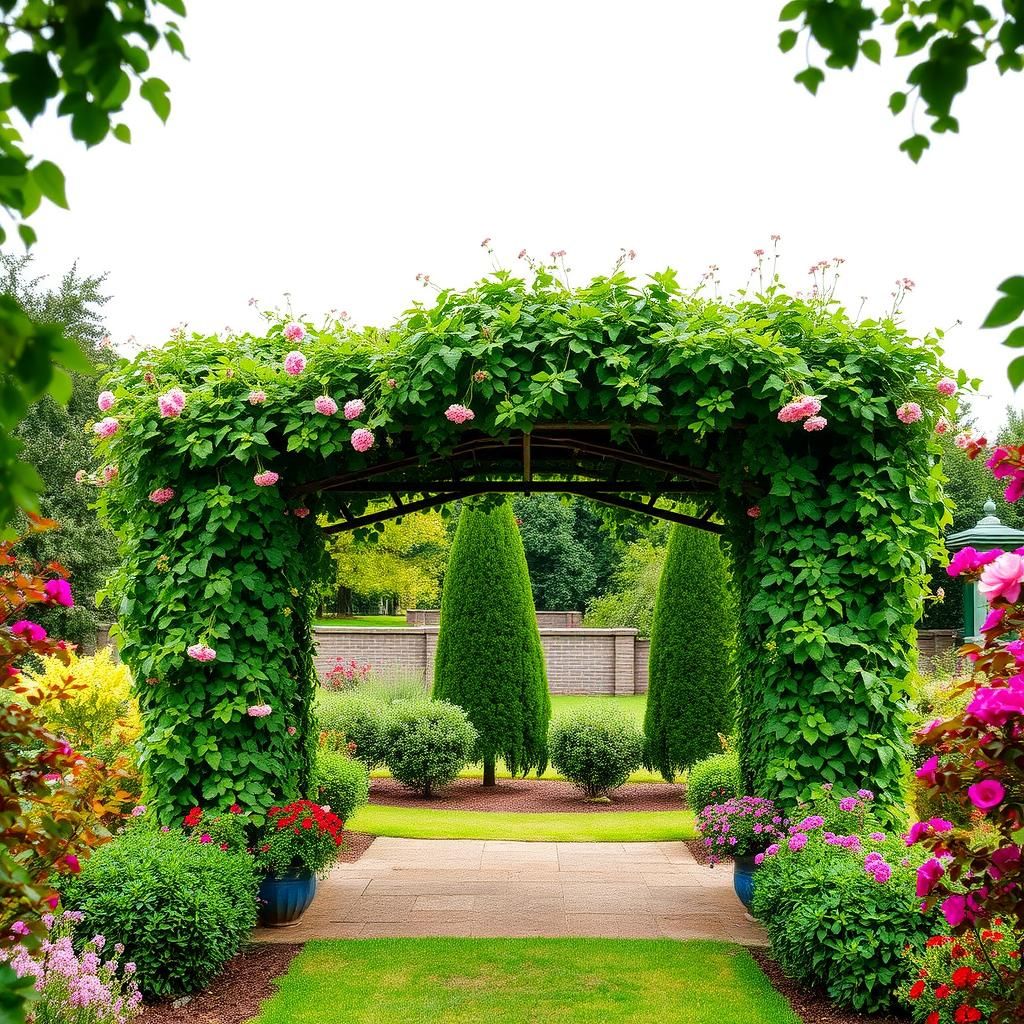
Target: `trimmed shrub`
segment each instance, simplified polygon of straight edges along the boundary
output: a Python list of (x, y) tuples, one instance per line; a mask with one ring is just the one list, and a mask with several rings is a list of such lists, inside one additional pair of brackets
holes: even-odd
[(384, 706), (360, 693), (320, 691), (317, 701), (316, 714), (318, 725), (321, 730), (341, 735), (345, 742), (351, 742), (356, 745), (352, 755), (370, 770), (382, 763), (384, 759), (382, 737)]
[(332, 812), (345, 822), (356, 808), (367, 803), (369, 795), (369, 775), (367, 767), (346, 752), (321, 747), (317, 752), (312, 779), (313, 789), (318, 803), (329, 806)]
[(450, 783), (469, 761), (479, 736), (462, 707), (439, 700), (428, 702), (413, 701), (395, 703), (387, 712), (384, 722), (384, 743), (387, 768), (400, 783), (429, 797), (432, 789)]
[(707, 806), (722, 803), (739, 796), (741, 788), (739, 758), (736, 752), (730, 751), (706, 758), (694, 764), (689, 770), (687, 776), (687, 804), (695, 815), (699, 815)]
[(649, 669), (649, 688), (644, 727), (646, 765), (671, 782), (677, 773), (719, 749), (718, 734), (729, 732), (732, 724), (736, 630), (735, 602), (731, 592), (729, 568), (717, 536), (706, 531), (676, 525), (671, 534), (652, 624)]
[(434, 696), (463, 707), (479, 736), (473, 758), (484, 763), (484, 785), (494, 785), (496, 759), (501, 756), (512, 775), (526, 774), (531, 768), (542, 774), (547, 765), (547, 732), (551, 712), (544, 661), (524, 551), (509, 502), (491, 508), (463, 505), (443, 588), (439, 634), (435, 661)]
[(591, 798), (601, 796), (621, 786), (642, 762), (643, 737), (637, 728), (610, 709), (594, 708), (580, 711), (570, 717), (558, 720), (552, 725), (549, 736), (549, 748), (552, 764), (561, 775)]
[(77, 875), (63, 877), (61, 887), (64, 907), (84, 912), (88, 934), (102, 933), (110, 944), (124, 943), (123, 960), (136, 962), (139, 987), (148, 999), (173, 997), (206, 989), (228, 960), (243, 948), (257, 919), (258, 880), (251, 855), (221, 850), (215, 843), (202, 843), (177, 830), (165, 833), (140, 825), (130, 829), (93, 853)]
[(916, 966), (904, 953), (906, 947), (921, 948), (936, 927), (935, 914), (922, 914), (920, 898), (916, 896), (916, 872), (927, 855), (919, 846), (908, 848), (897, 831), (887, 835), (870, 799), (830, 797), (799, 808), (803, 818), (791, 825), (788, 841), (769, 847), (755, 881), (753, 911), (766, 928), (773, 956), (787, 975), (809, 987), (822, 988), (837, 1004), (865, 1013), (889, 1011), (897, 1006), (896, 990), (912, 978)]

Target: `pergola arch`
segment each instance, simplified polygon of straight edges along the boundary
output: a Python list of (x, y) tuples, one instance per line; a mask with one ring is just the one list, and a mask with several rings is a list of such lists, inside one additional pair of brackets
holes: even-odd
[[(727, 302), (681, 291), (668, 271), (641, 285), (620, 274), (573, 289), (543, 270), (529, 283), (502, 271), (463, 292), (442, 291), (432, 306), (416, 306), (387, 332), (270, 318), (265, 336), (180, 337), (120, 368), (109, 381), (115, 400), (98, 454), (120, 472), (101, 493), (101, 505), (123, 538), (119, 617), (123, 656), (137, 674), (144, 722), (149, 799), (168, 820), (189, 806), (238, 802), (260, 808), (306, 787), (314, 740), (310, 594), (323, 564), (326, 531), (358, 528), (436, 502), (493, 491), (557, 489), (721, 532), (731, 550), (741, 602), (738, 729), (743, 767), (750, 790), (791, 801), (822, 780), (898, 793), (902, 764), (901, 686), (914, 663), (914, 627), (923, 605), (925, 571), (946, 520), (932, 430), (955, 404), (935, 387), (946, 374), (934, 339), (912, 340), (894, 321), (853, 323), (829, 302), (794, 298), (779, 292)], [(195, 643), (216, 650), (213, 661), (196, 661), (185, 653)], [(682, 497), (702, 510), (694, 517), (672, 507)], [(391, 499), (390, 509), (366, 512), (374, 495)]]

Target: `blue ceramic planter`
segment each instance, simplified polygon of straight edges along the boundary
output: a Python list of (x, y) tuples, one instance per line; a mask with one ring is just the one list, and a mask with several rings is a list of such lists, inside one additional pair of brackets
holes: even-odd
[(317, 881), (315, 876), (307, 872), (297, 872), (285, 877), (267, 877), (261, 883), (259, 890), (260, 920), (264, 926), (275, 927), (284, 927), (296, 924), (311, 903), (316, 893)]
[(733, 874), (734, 888), (736, 894), (748, 912), (751, 907), (754, 893), (755, 875), (757, 868), (753, 856), (736, 856), (734, 860), (734, 870)]

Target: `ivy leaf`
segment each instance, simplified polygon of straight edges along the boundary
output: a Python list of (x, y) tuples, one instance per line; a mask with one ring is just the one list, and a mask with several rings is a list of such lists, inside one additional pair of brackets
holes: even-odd
[(170, 87), (160, 78), (153, 77), (144, 81), (140, 89), (140, 94), (150, 105), (159, 118), (165, 123), (170, 113), (171, 105), (167, 95)]
[(889, 99), (889, 108), (894, 115), (897, 115), (905, 109), (907, 101), (907, 93), (900, 91), (893, 92)]
[(919, 134), (915, 134), (902, 142), (899, 147), (900, 151), (906, 152), (915, 164), (919, 161), (925, 149), (929, 148), (930, 142), (926, 136)]
[(795, 81), (804, 85), (811, 94), (816, 94), (818, 88), (825, 78), (824, 72), (818, 68), (813, 66), (809, 66), (805, 69), (793, 77)]

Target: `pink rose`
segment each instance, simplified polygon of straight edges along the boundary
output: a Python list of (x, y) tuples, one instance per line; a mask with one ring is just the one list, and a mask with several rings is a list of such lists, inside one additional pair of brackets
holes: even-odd
[(987, 552), (979, 553), (974, 547), (966, 547), (956, 552), (952, 558), (947, 569), (947, 575), (955, 577), (967, 572), (973, 572), (994, 561), (1005, 552), (1001, 549), (994, 549)]
[(115, 397), (112, 391), (106, 390), (98, 394), (97, 405), (99, 410), (105, 412), (112, 408), (115, 402)]
[(987, 687), (976, 690), (974, 696), (966, 708), (967, 713), (988, 725), (1001, 727), (1013, 716), (1024, 715), (1024, 677), (1018, 675), (1010, 678), (1006, 687)]
[(978, 782), (969, 787), (968, 795), (972, 803), (981, 810), (986, 811), (991, 809), (1001, 803), (1005, 796), (1005, 788), (997, 779), (986, 779)]
[(819, 399), (813, 396), (803, 395), (789, 402), (778, 412), (777, 417), (780, 422), (794, 422), (799, 420), (817, 416), (821, 409), (821, 403)]
[(1024, 557), (1013, 553), (1005, 553), (1000, 555), (983, 569), (977, 589), (991, 603), (1001, 597), (1011, 603), (1018, 602), (1021, 592), (1021, 585), (1024, 580)]
[(820, 431), (826, 428), (828, 422), (825, 417), (817, 416), (811, 416), (804, 421), (803, 428), (805, 431), (812, 432)]
[(69, 583), (64, 579), (57, 578), (47, 581), (44, 587), (44, 593), (50, 602), (61, 605), (65, 607), (74, 607), (74, 602)]
[(940, 416), (935, 425), (935, 433), (942, 435), (946, 434), (951, 428), (951, 422), (944, 416)]
[(334, 400), (328, 396), (320, 396), (315, 399), (314, 404), (315, 410), (322, 415), (327, 416), (333, 416), (338, 410), (338, 405)]
[(295, 351), (291, 351), (286, 356), (284, 360), (284, 369), (289, 375), (296, 376), (301, 374), (304, 370), (306, 366), (306, 358), (301, 352)]
[(354, 399), (345, 403), (344, 408), (344, 416), (346, 420), (351, 420), (359, 418), (365, 410), (365, 403), (360, 399)]
[(748, 517), (755, 519), (759, 518), (761, 514), (761, 508), (757, 505), (753, 505), (747, 509), (746, 513)]
[(158, 407), (162, 416), (166, 418), (173, 418), (178, 416), (182, 411), (186, 402), (186, 398), (184, 392), (179, 388), (172, 388), (166, 393), (158, 397)]
[(203, 643), (197, 643), (189, 646), (186, 650), (187, 655), (194, 660), (202, 662), (208, 662), (216, 659), (216, 651)]
[(272, 708), (270, 704), (262, 704), (247, 707), (247, 716), (254, 718), (261, 718), (269, 716), (272, 712)]

